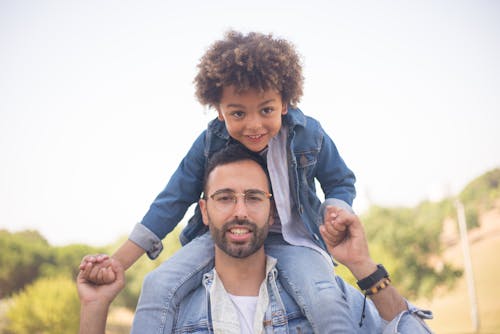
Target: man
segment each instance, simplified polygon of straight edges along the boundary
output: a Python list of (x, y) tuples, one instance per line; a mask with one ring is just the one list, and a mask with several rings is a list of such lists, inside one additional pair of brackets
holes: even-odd
[[(143, 333), (189, 333), (271, 333), (275, 332), (294, 333), (312, 333), (312, 328), (297, 305), (282, 287), (277, 277), (276, 260), (266, 255), (264, 245), (269, 227), (273, 222), (273, 209), (268, 178), (259, 157), (238, 147), (233, 146), (212, 157), (207, 168), (204, 191), (205, 195), (200, 204), (204, 223), (208, 226), (215, 244), (215, 268), (203, 277), (200, 287), (191, 292), (179, 305), (175, 319), (163, 319), (157, 310), (161, 308), (161, 294), (158, 294), (161, 278), (161, 266), (146, 277), (141, 294), (149, 294), (148, 298), (140, 299), (132, 332)], [(342, 210), (337, 210), (326, 217), (321, 232), (329, 250), (336, 259), (348, 267), (364, 289), (371, 294), (371, 300), (366, 301), (364, 296), (338, 278), (338, 287), (350, 308), (351, 317), (362, 317), (360, 323), (352, 321), (352, 332), (365, 333), (427, 333), (431, 332), (419, 317), (429, 317), (424, 312), (410, 308), (406, 302), (392, 286), (383, 268), (377, 266), (369, 256), (367, 244), (362, 226), (356, 216)], [(118, 276), (114, 284), (95, 286), (84, 280), (79, 274), (78, 285), (82, 306), (80, 334), (104, 333), (107, 309), (110, 303), (123, 286), (123, 270), (118, 263), (111, 261), (111, 267), (103, 275)], [(339, 243), (336, 237), (346, 231), (348, 236)], [(152, 298), (157, 292), (159, 298)], [(142, 300), (149, 300), (146, 305)]]

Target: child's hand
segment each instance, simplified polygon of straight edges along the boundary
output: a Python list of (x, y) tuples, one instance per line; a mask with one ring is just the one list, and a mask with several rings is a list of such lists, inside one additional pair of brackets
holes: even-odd
[(334, 228), (329, 229), (328, 237), (327, 244), (328, 242), (332, 248), (336, 246), (343, 241), (346, 236), (346, 226), (342, 224), (336, 224), (340, 214), (342, 213), (342, 209), (334, 206), (326, 206), (324, 214), (324, 220), (323, 222), (325, 226), (330, 224)]
[(101, 254), (99, 255), (88, 255), (83, 258), (81, 263), (79, 267), (81, 277), (87, 281), (98, 285), (105, 284), (109, 284), (113, 283), (116, 279), (115, 271), (111, 270), (111, 260), (108, 255)]

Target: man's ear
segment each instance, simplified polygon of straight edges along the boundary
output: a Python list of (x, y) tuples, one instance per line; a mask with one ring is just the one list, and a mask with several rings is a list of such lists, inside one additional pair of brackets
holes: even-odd
[(269, 226), (273, 225), (275, 220), (275, 218), (278, 214), (275, 205), (274, 200), (271, 200), (270, 202), (271, 206), (270, 204), (269, 221)]
[(200, 209), (202, 216), (202, 218), (204, 225), (208, 226), (208, 218), (207, 207), (207, 203), (205, 199), (200, 199), (198, 203), (199, 203)]

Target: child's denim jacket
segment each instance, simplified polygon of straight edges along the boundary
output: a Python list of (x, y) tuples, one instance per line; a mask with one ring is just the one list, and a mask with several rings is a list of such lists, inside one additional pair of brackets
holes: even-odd
[[(324, 247), (318, 228), (322, 211), (322, 204), (316, 193), (315, 178), (319, 181), (326, 199), (323, 205), (329, 204), (341, 206), (349, 209), (355, 196), (355, 176), (342, 159), (333, 141), (325, 132), (318, 121), (305, 115), (298, 109), (289, 109), (287, 114), (282, 117), (283, 124), (287, 126), (289, 132), (287, 141), (290, 188), (292, 209), (298, 213), (312, 237), (319, 246)], [(207, 128), (195, 141), (164, 189), (156, 198), (140, 224), (137, 224), (129, 238), (144, 249), (150, 258), (155, 258), (162, 250), (161, 240), (180, 222), (189, 207), (198, 201), (203, 190), (203, 180), (207, 159), (213, 154), (234, 141), (229, 135), (223, 122), (216, 119), (209, 123)], [(194, 214), (181, 234), (180, 239), (183, 245), (208, 229), (202, 224), (200, 209), (197, 205)]]

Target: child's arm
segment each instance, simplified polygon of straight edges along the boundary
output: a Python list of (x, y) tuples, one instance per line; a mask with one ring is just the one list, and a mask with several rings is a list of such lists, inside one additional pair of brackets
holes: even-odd
[(122, 245), (112, 256), (112, 258), (118, 260), (125, 270), (126, 270), (136, 262), (145, 252), (145, 250), (130, 240), (126, 240)]

